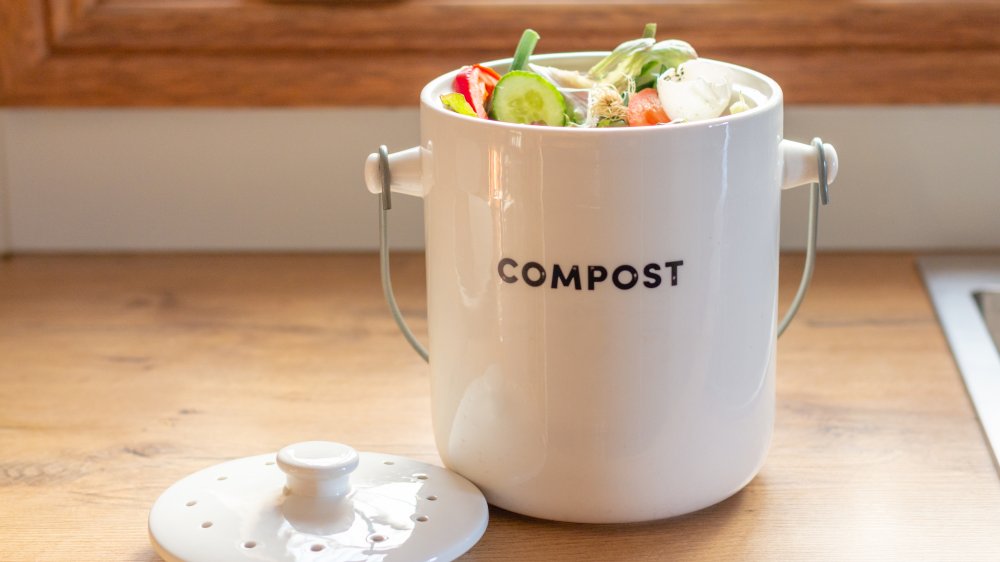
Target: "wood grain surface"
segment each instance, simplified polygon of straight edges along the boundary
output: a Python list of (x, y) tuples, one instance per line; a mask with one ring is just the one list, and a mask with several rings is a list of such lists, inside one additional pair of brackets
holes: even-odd
[[(438, 462), (431, 434), (426, 367), (399, 335), (381, 298), (375, 255), (18, 256), (0, 263), (0, 560), (157, 560), (146, 539), (146, 513), (161, 491), (186, 474), (227, 459), (271, 451), (300, 439), (334, 439), (357, 447)], [(824, 255), (819, 258), (814, 285), (797, 320), (779, 343), (777, 428), (767, 464), (745, 490), (721, 504), (685, 517), (646, 524), (598, 526), (551, 523), (493, 509), (487, 534), (464, 560), (999, 560), (1000, 556), (1000, 482), (910, 254)], [(425, 337), (422, 255), (401, 253), (393, 264), (399, 300), (417, 333)], [(784, 256), (781, 289), (783, 307), (795, 290), (801, 256)]]
[(660, 38), (675, 37), (690, 41), (702, 55), (752, 67), (779, 80), (789, 103), (852, 104), (937, 103), (1000, 103), (1000, 0), (869, 0), (817, 2), (809, 0), (631, 0), (623, 3), (592, 0), (373, 0), (369, 1), (157, 0), (11, 0), (0, 3), (0, 104), (68, 106), (218, 106), (415, 105), (420, 88), (433, 77), (461, 65), (510, 56), (524, 27), (533, 27), (543, 35), (538, 52), (606, 50), (639, 34), (645, 22), (658, 22)]

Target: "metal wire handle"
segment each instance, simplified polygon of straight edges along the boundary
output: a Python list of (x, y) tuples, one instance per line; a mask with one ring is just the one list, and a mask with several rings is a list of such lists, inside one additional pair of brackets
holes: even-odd
[[(425, 361), (429, 361), (429, 352), (418, 340), (406, 322), (399, 308), (392, 289), (389, 260), (388, 211), (391, 207), (391, 178), (388, 157), (388, 148), (382, 144), (379, 148), (379, 167), (381, 178), (381, 188), (379, 196), (379, 248), (381, 279), (382, 288), (392, 316), (403, 335), (412, 347)], [(822, 140), (818, 136), (810, 143), (817, 148), (818, 182), (810, 184), (809, 209), (805, 264), (800, 284), (789, 308), (780, 322), (778, 329), (778, 337), (782, 335), (798, 312), (810, 284), (814, 272), (816, 255), (819, 206), (821, 200), (823, 205), (829, 204), (828, 166)]]
[(379, 196), (379, 232), (381, 281), (384, 295), (393, 318), (406, 339), (417, 353), (422, 357), (425, 362), (429, 361), (429, 352), (417, 339), (403, 317), (395, 298), (391, 283), (389, 251), (387, 211), (391, 208), (391, 178), (388, 157), (388, 148), (383, 144), (379, 148), (379, 167), (381, 174), (381, 188)]
[(806, 247), (806, 257), (803, 272), (799, 286), (790, 306), (779, 324), (778, 331), (778, 338), (784, 333), (798, 312), (812, 279), (814, 273), (817, 243), (819, 204), (821, 199), (823, 205), (827, 205), (829, 201), (828, 167), (823, 142), (818, 136), (811, 141), (812, 146), (817, 147), (818, 182), (810, 184), (809, 210)]

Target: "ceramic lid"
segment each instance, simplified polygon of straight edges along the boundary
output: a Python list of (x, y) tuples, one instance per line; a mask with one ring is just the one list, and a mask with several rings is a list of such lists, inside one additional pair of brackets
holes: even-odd
[(410, 561), (453, 560), (471, 548), (484, 533), (488, 519), (487, 503), (479, 490), (466, 479), (444, 468), (393, 455), (360, 452), (339, 443), (314, 441), (289, 445), (278, 452), (230, 461), (196, 472), (170, 486), (153, 505), (149, 519), (149, 532), (154, 548), (166, 561), (241, 561), (248, 560), (301, 561)]

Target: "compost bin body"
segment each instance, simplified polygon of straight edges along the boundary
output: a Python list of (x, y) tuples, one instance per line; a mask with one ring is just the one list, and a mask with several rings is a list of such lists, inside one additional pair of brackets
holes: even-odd
[[(455, 72), (434, 79), (421, 93), (421, 145), (391, 154), (383, 147), (366, 162), (366, 185), (381, 196), (383, 281), (390, 308), (414, 349), (430, 361), (434, 434), (443, 462), (478, 485), (492, 504), (515, 512), (555, 520), (602, 523), (644, 521), (688, 513), (724, 499), (746, 486), (764, 462), (773, 427), (780, 189), (812, 182), (810, 225), (838, 169), (836, 150), (815, 138), (811, 146), (782, 139), (782, 94), (774, 80), (751, 70), (701, 58), (729, 80), (737, 97), (751, 109), (703, 121), (641, 127), (597, 128), (521, 125), (459, 115), (446, 109), (439, 99), (451, 90)], [(391, 192), (424, 197), (427, 271), (429, 354), (408, 328), (392, 295), (385, 224)], [(577, 53), (535, 56), (538, 62), (583, 71), (607, 53)], [(815, 237), (810, 234), (807, 263), (814, 258)], [(510, 60), (486, 63), (503, 73)]]

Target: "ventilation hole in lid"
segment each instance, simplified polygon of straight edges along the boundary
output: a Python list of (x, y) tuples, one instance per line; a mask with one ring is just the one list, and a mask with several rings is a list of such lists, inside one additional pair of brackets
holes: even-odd
[(254, 541), (247, 541), (242, 544), (243, 548), (247, 549), (251, 549), (257, 547), (257, 543)]
[(268, 466), (276, 464), (275, 463), (275, 461), (269, 461), (265, 462), (265, 465), (269, 465)]
[(225, 476), (220, 476), (216, 479), (219, 481), (222, 481), (227, 479), (229, 477)]
[(325, 545), (321, 544), (313, 544), (310, 548), (310, 550), (314, 552), (318, 552), (323, 550), (325, 549)]
[(435, 501), (439, 498), (435, 495), (428, 495), (430, 496), (426, 496), (426, 499), (430, 501)]
[(413, 519), (418, 522), (425, 522), (429, 521), (429, 517), (426, 515), (418, 515)]
[(429, 475), (422, 473), (416, 473), (413, 475), (416, 479), (421, 480), (425, 480), (429, 479)]
[(393, 465), (395, 464), (394, 461), (387, 461), (389, 460), (385, 461), (384, 460), (383, 464), (388, 465)]
[(185, 506), (190, 507), (194, 506), (198, 503), (197, 502), (196, 500), (193, 500), (186, 502)]
[(383, 542), (388, 539), (385, 535), (379, 534), (373, 534), (368, 537), (368, 541), (376, 543)]
[(210, 521), (206, 521), (201, 524), (202, 529), (203, 528), (208, 528), (212, 527), (213, 523)]

